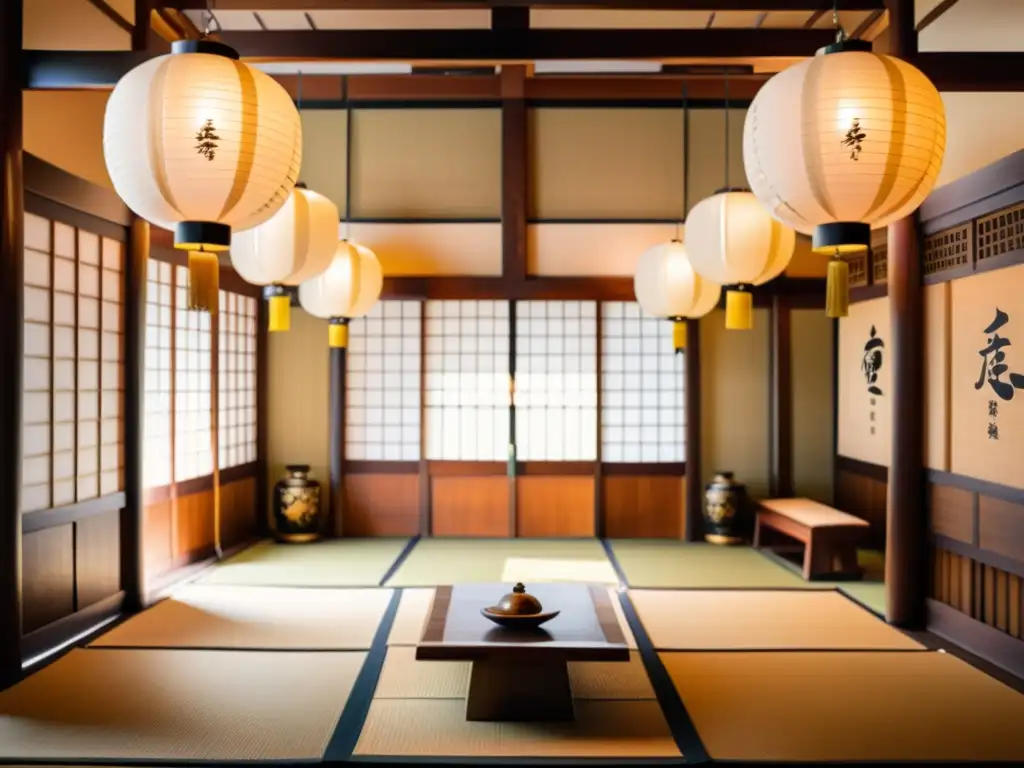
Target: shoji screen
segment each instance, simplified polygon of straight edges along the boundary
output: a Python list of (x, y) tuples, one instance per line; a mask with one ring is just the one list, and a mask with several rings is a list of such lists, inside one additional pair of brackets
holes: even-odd
[(685, 461), (685, 355), (673, 355), (671, 323), (642, 315), (638, 304), (631, 302), (605, 302), (602, 308), (602, 461), (610, 463), (679, 463)]
[(417, 301), (381, 301), (367, 315), (351, 322), (347, 366), (346, 458), (353, 460), (390, 461), (418, 461), (420, 457), (420, 435), (421, 303)]
[(257, 419), (256, 390), (257, 299), (225, 291), (220, 291), (218, 380), (219, 386), (219, 465), (221, 469), (255, 462), (257, 457), (256, 434)]
[(509, 438), (509, 376), (508, 372), (509, 306), (506, 301), (429, 301), (426, 305), (426, 446), (428, 459), (475, 461), (503, 461), (507, 459)]
[(24, 370), (22, 510), (29, 511), (58, 507), (123, 490), (123, 398), (121, 369), (123, 358), (121, 275), (124, 244), (88, 231), (28, 213), (25, 218)]
[(174, 268), (170, 264), (151, 260), (148, 265), (144, 411), (144, 487), (149, 488), (169, 485), (172, 478), (172, 299)]
[(175, 386), (174, 390), (175, 410), (175, 481), (181, 481), (212, 473), (211, 418), (211, 345), (210, 314), (203, 312), (188, 311), (187, 306), (187, 269), (178, 265), (175, 269), (176, 292), (175, 315)]

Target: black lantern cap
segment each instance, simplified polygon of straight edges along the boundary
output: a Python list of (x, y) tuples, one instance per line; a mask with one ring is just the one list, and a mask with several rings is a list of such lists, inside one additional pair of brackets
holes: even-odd
[(200, 53), (221, 56), (234, 60), (239, 60), (241, 55), (233, 48), (223, 43), (217, 41), (206, 39), (199, 40), (179, 40), (172, 43), (171, 54)]
[(817, 226), (813, 234), (812, 243), (812, 249), (817, 253), (837, 251), (851, 253), (869, 248), (871, 240), (871, 230), (869, 224), (858, 222), (836, 222)]
[(846, 52), (872, 52), (872, 44), (868, 41), (857, 39), (843, 39), (827, 46), (818, 51), (824, 55)]
[(227, 250), (231, 244), (231, 227), (225, 224), (214, 222), (186, 221), (178, 224), (175, 229), (175, 247), (188, 250)]
[(736, 186), (727, 186), (718, 189), (714, 191), (714, 195), (738, 192), (743, 193), (748, 193), (752, 191), (748, 187)]

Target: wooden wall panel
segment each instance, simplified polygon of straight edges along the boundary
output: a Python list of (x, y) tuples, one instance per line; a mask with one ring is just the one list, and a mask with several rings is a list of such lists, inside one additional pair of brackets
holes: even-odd
[(396, 474), (351, 474), (345, 476), (345, 502), (343, 523), (341, 529), (346, 537), (357, 536), (411, 536), (419, 533), (420, 475)]
[(676, 226), (672, 224), (650, 223), (609, 223), (605, 224), (553, 223), (540, 223), (527, 226), (527, 271), (530, 275), (547, 276), (607, 276), (632, 277), (635, 272), (638, 258), (647, 249), (665, 242), (676, 236)]
[(505, 537), (509, 536), (509, 481), (505, 475), (485, 477), (437, 476), (431, 478), (432, 536), (444, 536)]
[(502, 269), (501, 224), (487, 222), (443, 223), (352, 223), (351, 238), (374, 250), (379, 259), (383, 273), (386, 277), (459, 276), (500, 276)]
[(522, 537), (554, 538), (559, 537), (591, 537), (595, 535), (594, 519), (595, 491), (593, 476), (521, 476), (516, 479), (517, 536)]
[(974, 494), (969, 491), (948, 486), (929, 484), (929, 513), (931, 530), (937, 534), (969, 544), (974, 544)]
[(213, 493), (211, 489), (179, 497), (173, 512), (174, 517), (173, 532), (173, 554), (176, 565), (203, 559), (213, 554), (214, 526)]
[(328, 198), (338, 207), (340, 215), (344, 217), (346, 201), (347, 110), (337, 110), (313, 109), (300, 111), (303, 137), (303, 153), (300, 180), (307, 184), (309, 188)]
[(77, 611), (117, 594), (120, 590), (120, 511), (116, 510), (86, 518), (75, 523), (75, 578), (77, 589)]
[(256, 497), (256, 477), (249, 477), (224, 484), (221, 488), (221, 539), (223, 548), (227, 549), (247, 541), (256, 535), (257, 520)]
[(22, 632), (26, 634), (71, 614), (74, 610), (74, 542), (73, 523), (25, 534), (23, 538), (23, 583)]
[(978, 501), (979, 521), (978, 527), (979, 537), (978, 547), (1019, 561), (1024, 561), (1024, 505), (1013, 503), (981, 494)]
[(144, 511), (143, 531), (144, 547), (144, 566), (146, 578), (150, 579), (167, 571), (173, 566), (174, 560), (172, 550), (172, 515), (171, 500), (166, 499), (146, 504)]
[(603, 480), (603, 508), (605, 536), (609, 538), (668, 538), (681, 539), (685, 531), (685, 478), (669, 476), (605, 476)]
[(950, 402), (949, 398), (950, 380), (949, 358), (950, 330), (950, 282), (924, 286), (925, 325), (925, 419), (925, 467), (949, 472), (950, 464)]
[(792, 414), (792, 459), (794, 496), (813, 499), (826, 504), (832, 504), (834, 486), (832, 453), (834, 444), (833, 413), (835, 408), (833, 382), (833, 365), (834, 321), (826, 317), (820, 309), (792, 310), (791, 311), (791, 358)]
[(841, 469), (837, 472), (836, 493), (836, 507), (859, 517), (869, 522), (870, 529), (868, 542), (872, 548), (884, 549), (886, 540), (886, 523), (887, 483), (880, 480), (850, 471)]
[[(965, 556), (938, 547), (932, 550), (932, 580), (931, 597), (965, 614), (975, 620), (1017, 639), (1024, 640), (1024, 605), (1022, 601), (1024, 582), (1022, 577), (982, 563)], [(1024, 642), (1020, 647), (1020, 654), (1024, 655)]]

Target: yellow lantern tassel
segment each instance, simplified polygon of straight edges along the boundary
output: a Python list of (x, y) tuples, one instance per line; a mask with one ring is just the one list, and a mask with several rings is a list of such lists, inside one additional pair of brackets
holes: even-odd
[(341, 349), (347, 348), (349, 335), (348, 320), (344, 319), (337, 320), (332, 319), (329, 326), (329, 347)]
[(674, 351), (677, 355), (685, 350), (686, 342), (686, 321), (680, 318), (673, 318), (673, 332), (672, 334)]
[(727, 291), (726, 300), (726, 330), (751, 330), (753, 326), (753, 310), (752, 293), (742, 288)]
[(849, 266), (847, 262), (841, 259), (837, 251), (835, 258), (829, 261), (827, 271), (826, 296), (826, 316), (830, 318), (839, 318), (848, 316), (849, 300)]
[(272, 332), (284, 332), (290, 330), (290, 310), (291, 298), (286, 294), (271, 295), (268, 299), (268, 330)]
[(213, 314), (217, 314), (219, 302), (219, 274), (220, 266), (217, 254), (205, 251), (189, 251), (188, 258), (188, 310), (203, 311)]

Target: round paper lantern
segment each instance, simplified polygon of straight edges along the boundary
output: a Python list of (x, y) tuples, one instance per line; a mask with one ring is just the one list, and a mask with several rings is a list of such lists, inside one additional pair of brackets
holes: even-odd
[(771, 214), (798, 231), (813, 236), (813, 250), (837, 256), (869, 248), (871, 231), (914, 213), (935, 185), (945, 152), (946, 126), (944, 106), (939, 92), (923, 73), (903, 60), (872, 52), (869, 43), (845, 40), (823, 49), (815, 56), (776, 74), (759, 90), (747, 114), (744, 129), (744, 164), (752, 191)]
[(337, 207), (327, 198), (309, 190), (300, 184), (292, 192), (284, 206), (271, 219), (256, 227), (233, 234), (230, 254), (231, 262), (238, 274), (249, 283), (266, 286), (264, 294), (269, 304), (269, 331), (287, 331), (290, 325), (290, 298), (284, 287), (297, 285), (323, 272), (330, 265), (337, 247), (339, 213)]
[(682, 352), (685, 347), (686, 330), (685, 319), (698, 319), (717, 306), (721, 293), (720, 285), (707, 281), (695, 272), (681, 241), (673, 240), (648, 249), (639, 258), (634, 278), (634, 292), (641, 309), (650, 316), (669, 319), (673, 322), (673, 345), (676, 353)]
[(379, 261), (373, 251), (367, 247), (350, 241), (340, 241), (333, 259), (325, 272), (301, 284), (298, 291), (300, 306), (311, 315), (329, 320), (329, 342), (331, 347), (342, 348), (347, 346), (349, 320), (365, 315), (379, 299), (383, 284), (383, 276)]
[(217, 259), (209, 254), (229, 249), (232, 230), (241, 231), (265, 222), (283, 206), (295, 184), (301, 162), (301, 127), (299, 115), (287, 91), (269, 76), (240, 62), (237, 52), (222, 43), (202, 40), (174, 42), (171, 54), (151, 58), (125, 75), (112, 91), (106, 107), (103, 142), (107, 170), (115, 190), (133, 212), (157, 226), (175, 231), (175, 247), (207, 254), (190, 257), (190, 293), (204, 292), (192, 298), (207, 301), (212, 312), (217, 304)]
[(750, 190), (725, 189), (695, 205), (687, 218), (685, 230), (685, 248), (693, 268), (702, 278), (721, 285), (729, 286), (726, 297), (726, 327), (730, 329), (752, 329), (752, 295), (748, 288), (766, 283), (781, 274), (791, 259), (795, 248), (795, 232), (769, 215)]

